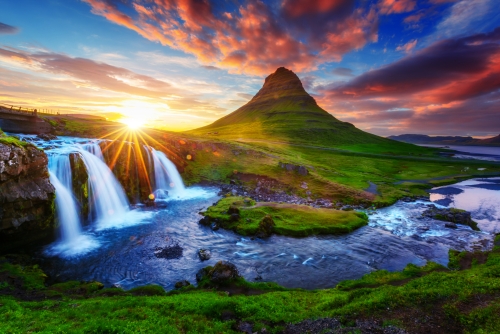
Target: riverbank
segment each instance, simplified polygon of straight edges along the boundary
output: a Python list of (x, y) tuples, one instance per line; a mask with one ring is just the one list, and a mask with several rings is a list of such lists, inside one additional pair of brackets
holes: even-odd
[(0, 304), (0, 332), (11, 333), (35, 331), (87, 333), (91, 332), (154, 333), (160, 328), (170, 333), (234, 333), (238, 332), (297, 333), (297, 329), (316, 329), (315, 334), (327, 329), (344, 327), (365, 333), (367, 323), (385, 333), (390, 330), (411, 333), (494, 333), (500, 326), (500, 319), (497, 315), (500, 310), (500, 239), (497, 237), (493, 251), (470, 253), (450, 252), (450, 269), (431, 263), (422, 268), (410, 264), (401, 272), (378, 271), (365, 276), (361, 279), (341, 282), (336, 288), (315, 291), (289, 290), (267, 283), (252, 284), (239, 280), (214, 290), (197, 289), (190, 286), (168, 293), (156, 287), (143, 287), (128, 292), (115, 288), (107, 289), (95, 282), (70, 282), (48, 286), (44, 285), (46, 277), (37, 266), (14, 257), (0, 259), (0, 275), (4, 277), (1, 289)]

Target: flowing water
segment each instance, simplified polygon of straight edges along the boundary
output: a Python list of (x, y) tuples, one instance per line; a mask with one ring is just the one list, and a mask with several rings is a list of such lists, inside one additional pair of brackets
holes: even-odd
[[(273, 236), (266, 240), (246, 238), (225, 230), (212, 231), (209, 227), (199, 225), (200, 213), (218, 200), (218, 188), (204, 187), (184, 187), (180, 177), (163, 153), (152, 150), (149, 158), (155, 165), (155, 189), (163, 191), (162, 198), (168, 207), (153, 208), (141, 206), (131, 209), (122, 196), (123, 191), (103, 161), (98, 146), (86, 139), (62, 138), (54, 141), (37, 144), (46, 148), (50, 158), (51, 174), (57, 189), (58, 206), (70, 213), (72, 197), (68, 192), (68, 183), (71, 178), (64, 158), (69, 151), (80, 153), (91, 176), (110, 186), (102, 190), (98, 181), (92, 188), (96, 194), (108, 191), (113, 199), (97, 197), (103, 202), (94, 208), (95, 215), (91, 224), (85, 227), (70, 223), (75, 216), (60, 214), (62, 240), (39, 251), (45, 262), (44, 268), (51, 276), (61, 280), (97, 280), (108, 286), (120, 286), (126, 289), (147, 284), (157, 284), (171, 290), (175, 282), (186, 279), (194, 283), (197, 270), (221, 260), (228, 260), (234, 263), (246, 279), (272, 281), (287, 287), (316, 288), (334, 287), (341, 280), (358, 278), (376, 269), (401, 270), (409, 263), (424, 265), (428, 260), (447, 265), (449, 249), (466, 250), (488, 249), (492, 247), (493, 232), (500, 229), (498, 205), (500, 201), (499, 178), (469, 180), (452, 186), (459, 190), (446, 191), (446, 187), (436, 188), (431, 195), (430, 201), (398, 202), (393, 206), (369, 212), (369, 224), (347, 235), (300, 238)], [(432, 205), (453, 205), (470, 210), (484, 232), (474, 231), (465, 225), (454, 229), (444, 228), (444, 222), (422, 217), (422, 212)], [(197, 252), (201, 248), (211, 250), (212, 258), (204, 263), (199, 260)], [(166, 248), (176, 250), (170, 258), (158, 258), (156, 252)], [(480, 195), (482, 199), (477, 201), (462, 201), (460, 195), (475, 198)], [(78, 242), (79, 238), (85, 238), (85, 242)]]

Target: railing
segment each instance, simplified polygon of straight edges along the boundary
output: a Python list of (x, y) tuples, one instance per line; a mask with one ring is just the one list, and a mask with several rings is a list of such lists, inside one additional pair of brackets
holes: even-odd
[(4, 104), (0, 104), (0, 112), (19, 113), (33, 115), (39, 115), (37, 114), (48, 115), (62, 115), (57, 111), (49, 109), (29, 108), (19, 106)]

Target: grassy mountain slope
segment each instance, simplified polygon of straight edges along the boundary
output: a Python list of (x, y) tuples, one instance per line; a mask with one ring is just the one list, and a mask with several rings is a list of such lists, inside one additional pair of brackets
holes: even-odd
[(305, 91), (299, 78), (291, 71), (282, 67), (266, 78), (263, 86), (257, 94), (246, 104), (232, 113), (207, 126), (187, 132), (195, 135), (212, 136), (223, 139), (238, 140), (268, 140), (291, 143), (298, 143), (329, 147), (348, 147), (354, 145), (380, 145), (397, 152), (404, 152), (423, 150), (410, 145), (394, 141), (371, 134), (358, 129), (350, 123), (340, 121), (317, 105), (316, 100)]

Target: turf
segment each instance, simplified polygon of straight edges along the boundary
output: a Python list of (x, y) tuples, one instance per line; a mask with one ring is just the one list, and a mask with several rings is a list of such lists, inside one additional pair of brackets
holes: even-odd
[[(263, 218), (269, 215), (275, 223), (273, 230), (275, 234), (299, 237), (304, 237), (312, 235), (329, 234), (344, 234), (349, 233), (360, 227), (367, 225), (368, 219), (366, 214), (359, 212), (317, 208), (304, 205), (269, 203), (262, 202), (256, 203), (252, 200), (241, 197), (227, 197), (222, 199), (215, 205), (208, 208), (204, 215), (212, 220), (217, 220), (222, 227), (233, 230), (238, 233), (244, 235), (255, 235), (259, 228), (259, 224)], [(228, 212), (230, 208), (238, 208), (240, 218), (236, 221), (232, 221), (231, 216)]]
[(0, 333), (42, 332), (47, 333), (155, 333), (159, 331), (171, 333), (235, 333), (235, 326), (238, 321), (246, 321), (254, 324), (254, 332), (265, 327), (270, 334), (280, 332), (286, 323), (295, 323), (305, 319), (336, 317), (347, 325), (358, 319), (377, 319), (386, 324), (394, 324), (415, 333), (498, 333), (500, 325), (500, 250), (497, 245), (494, 251), (482, 253), (466, 253), (450, 252), (450, 266), (452, 270), (430, 262), (424, 267), (409, 265), (401, 272), (376, 271), (365, 276), (361, 279), (341, 282), (336, 288), (316, 291), (288, 290), (264, 283), (243, 283), (261, 293), (255, 295), (229, 294), (224, 291), (198, 289), (191, 287), (165, 295), (157, 287), (145, 288), (140, 293), (128, 292), (118, 289), (100, 289), (96, 284), (80, 283), (82, 287), (79, 296), (74, 294), (78, 287), (78, 282), (71, 283), (62, 289), (60, 285), (44, 287), (43, 273), (37, 268), (28, 270), (31, 276), (29, 284), (23, 287), (25, 269), (12, 269), (19, 264), (0, 264), (0, 275), (8, 275), (13, 279), (20, 279), (16, 288), (28, 290), (38, 286), (39, 299), (24, 300), (8, 295), (9, 289), (17, 289), (8, 283), (6, 287), (0, 288)]

